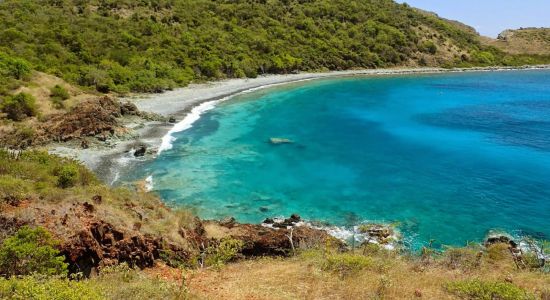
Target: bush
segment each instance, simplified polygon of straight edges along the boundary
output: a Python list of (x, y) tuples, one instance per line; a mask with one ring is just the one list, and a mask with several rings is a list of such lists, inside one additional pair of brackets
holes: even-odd
[(427, 53), (431, 54), (433, 55), (437, 53), (437, 47), (433, 41), (427, 41), (423, 42), (420, 48), (421, 51)]
[(445, 287), (449, 292), (458, 296), (461, 297), (474, 300), (492, 300), (496, 299), (503, 300), (526, 300), (535, 299), (535, 297), (524, 290), (510, 283), (493, 281), (484, 281), (477, 279), (467, 280), (448, 283)]
[(76, 183), (78, 179), (79, 172), (77, 167), (74, 165), (71, 164), (63, 166), (56, 172), (58, 177), (57, 183), (58, 187), (65, 189), (66, 188), (73, 187)]
[(333, 253), (327, 255), (325, 260), (322, 264), (322, 269), (326, 271), (331, 271), (339, 273), (342, 277), (362, 270), (372, 265), (373, 262), (371, 258), (366, 256), (357, 254), (349, 253)]
[(64, 263), (64, 257), (59, 255), (59, 251), (53, 248), (58, 244), (45, 229), (39, 227), (35, 228), (25, 227), (21, 227), (15, 235), (4, 240), (0, 248), (0, 274), (5, 276), (24, 275), (35, 273), (47, 275), (58, 275), (67, 273), (67, 264)]
[(0, 198), (5, 199), (16, 199), (18, 200), (24, 197), (26, 193), (28, 193), (29, 189), (25, 181), (21, 179), (12, 177), (13, 176), (0, 175)]
[(471, 247), (459, 248), (449, 248), (445, 250), (443, 263), (448, 267), (454, 269), (458, 269), (458, 268), (467, 270), (476, 268), (480, 266), (483, 253), (480, 249), (476, 249), (470, 246)]
[(79, 281), (72, 281), (65, 278), (42, 278), (35, 276), (28, 276), (21, 278), (12, 278), (8, 279), (0, 278), (0, 299), (7, 299), (22, 300), (33, 299), (66, 300), (88, 300), (105, 299), (96, 291), (85, 282)]
[(65, 107), (63, 101), (68, 99), (71, 97), (66, 89), (59, 85), (55, 85), (54, 87), (50, 89), (50, 98), (56, 108), (61, 108)]
[(25, 93), (20, 93), (13, 96), (9, 96), (5, 98), (1, 106), (2, 112), (6, 113), (8, 118), (14, 121), (20, 121), (27, 117), (36, 116), (38, 111), (36, 106), (35, 99), (32, 95)]
[(218, 268), (223, 266), (228, 262), (236, 258), (238, 254), (242, 249), (245, 244), (240, 240), (230, 238), (226, 238), (221, 241), (218, 246), (210, 247), (206, 250), (204, 259), (203, 260), (203, 266), (210, 266)]
[(300, 256), (310, 262), (324, 271), (336, 273), (343, 277), (350, 275), (374, 265), (373, 259), (367, 256), (351, 252), (340, 253), (333, 250), (324, 250), (314, 249), (301, 252)]
[(504, 243), (498, 243), (496, 244), (490, 245), (487, 249), (487, 253), (490, 260), (495, 261), (501, 261), (507, 258), (511, 258), (509, 247), (510, 247), (508, 244)]
[(0, 53), (0, 75), (8, 76), (20, 80), (26, 78), (31, 73), (31, 69), (30, 64), (26, 61), (22, 59), (16, 58), (11, 57), (3, 53)]

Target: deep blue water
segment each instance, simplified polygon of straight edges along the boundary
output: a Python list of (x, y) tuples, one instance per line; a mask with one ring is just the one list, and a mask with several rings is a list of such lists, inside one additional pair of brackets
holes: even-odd
[[(289, 85), (238, 96), (205, 113), (189, 130), (175, 134), (173, 149), (163, 152), (156, 160), (140, 165), (130, 178), (144, 178), (153, 174), (154, 188), (169, 203), (191, 207), (203, 218), (236, 217), (239, 221), (258, 222), (267, 217), (298, 213), (307, 219), (347, 225), (361, 221), (397, 222), (403, 233), (419, 244), (434, 238), (437, 244), (456, 245), (481, 240), (491, 228), (550, 239), (550, 71), (508, 71), (452, 74), (330, 79)], [(269, 143), (270, 137), (287, 138), (295, 143), (276, 145)]]

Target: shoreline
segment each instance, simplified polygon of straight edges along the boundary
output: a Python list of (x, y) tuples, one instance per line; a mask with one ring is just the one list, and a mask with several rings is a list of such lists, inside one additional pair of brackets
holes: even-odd
[[(448, 69), (440, 68), (398, 68), (336, 71), (313, 73), (305, 73), (278, 75), (266, 75), (255, 78), (235, 79), (229, 79), (204, 83), (195, 83), (188, 86), (159, 94), (141, 94), (119, 99), (123, 101), (129, 101), (133, 103), (142, 111), (155, 113), (165, 117), (172, 117), (176, 119), (175, 123), (152, 121), (146, 121), (124, 124), (126, 128), (133, 130), (131, 137), (110, 139), (104, 146), (82, 149), (76, 144), (67, 143), (50, 145), (48, 152), (77, 159), (97, 174), (106, 183), (112, 185), (118, 180), (119, 171), (134, 161), (143, 161), (154, 158), (164, 150), (170, 149), (172, 140), (171, 134), (183, 131), (191, 127), (193, 123), (199, 119), (202, 113), (214, 108), (219, 103), (238, 95), (278, 86), (294, 83), (332, 78), (393, 76), (400, 75), (444, 74), (449, 73), (504, 71), (537, 70), (550, 69), (550, 65), (537, 65), (517, 67), (481, 67)], [(132, 151), (140, 145), (145, 145), (149, 151), (145, 157), (135, 158)]]

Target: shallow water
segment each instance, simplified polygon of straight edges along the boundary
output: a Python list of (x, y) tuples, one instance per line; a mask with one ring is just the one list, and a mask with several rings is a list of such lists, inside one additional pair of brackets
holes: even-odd
[[(510, 71), (407, 76), (342, 78), (287, 85), (235, 97), (207, 112), (188, 130), (174, 134), (173, 148), (165, 151), (155, 160), (137, 165), (127, 180), (152, 176), (154, 188), (167, 202), (193, 208), (203, 218), (236, 217), (239, 221), (259, 222), (266, 217), (298, 213), (305, 218), (340, 225), (349, 225), (364, 221), (397, 222), (402, 232), (418, 245), (433, 239), (437, 245), (463, 245), (466, 241), (481, 240), (491, 228), (550, 239), (550, 70), (536, 71)], [(293, 143), (275, 145), (268, 142), (271, 137), (291, 139)]]

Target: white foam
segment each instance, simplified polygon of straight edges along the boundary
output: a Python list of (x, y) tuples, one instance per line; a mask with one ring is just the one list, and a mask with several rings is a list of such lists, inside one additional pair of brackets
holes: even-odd
[(153, 176), (152, 175), (148, 176), (145, 180), (145, 188), (147, 192), (148, 190), (148, 192), (153, 190), (154, 186), (153, 181)]
[[(393, 250), (397, 249), (402, 241), (401, 234), (392, 226), (393, 232), (388, 238), (388, 243), (380, 244), (376, 238), (371, 238), (368, 234), (362, 233), (359, 226), (353, 226), (352, 228), (348, 228), (337, 226), (328, 226), (316, 225), (306, 221), (300, 221), (294, 224), (295, 227), (304, 226), (319, 230), (322, 230), (326, 232), (330, 235), (346, 243), (362, 244), (367, 241), (371, 244), (376, 244), (387, 250)], [(281, 228), (272, 225), (276, 223), (281, 223), (286, 219), (283, 217), (274, 217), (272, 219), (274, 223), (261, 223), (261, 226), (277, 230)], [(287, 226), (288, 230), (293, 226)], [(367, 222), (366, 224), (376, 224)], [(383, 226), (389, 226), (388, 224)]]
[(186, 130), (192, 127), (193, 123), (197, 121), (203, 113), (214, 108), (217, 103), (225, 100), (228, 98), (223, 98), (223, 99), (205, 102), (193, 108), (189, 114), (181, 121), (173, 126), (166, 135), (162, 137), (162, 142), (158, 149), (157, 154), (160, 154), (162, 151), (171, 149), (173, 147), (172, 144), (176, 139), (172, 134)]
[(195, 122), (200, 119), (200, 117), (203, 113), (212, 109), (219, 103), (227, 100), (233, 97), (241, 94), (245, 94), (270, 87), (272, 87), (292, 83), (312, 80), (315, 78), (308, 78), (289, 82), (285, 82), (269, 84), (251, 88), (220, 99), (204, 102), (195, 107), (187, 114), (183, 120), (176, 124), (169, 130), (167, 134), (162, 137), (162, 142), (157, 151), (157, 155), (166, 150), (172, 149), (173, 143), (176, 139), (172, 134), (184, 131), (192, 127)]

